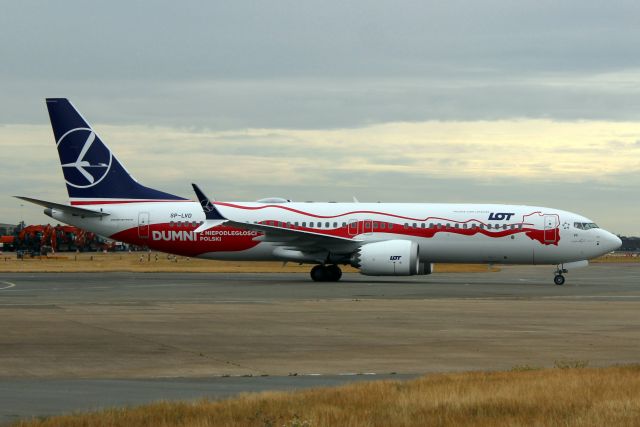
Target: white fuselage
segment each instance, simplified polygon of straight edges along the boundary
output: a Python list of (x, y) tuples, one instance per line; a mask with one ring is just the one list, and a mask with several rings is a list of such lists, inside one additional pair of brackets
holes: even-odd
[[(587, 229), (580, 224), (592, 224), (590, 220), (574, 213), (554, 209), (528, 206), (487, 204), (352, 203), (303, 203), (215, 202), (216, 207), (224, 217), (237, 223), (262, 224), (348, 238), (360, 244), (395, 239), (413, 240), (420, 245), (420, 259), (426, 262), (494, 263), (517, 264), (558, 264), (594, 258), (619, 247), (619, 238), (598, 227)], [(80, 227), (113, 239), (173, 254), (214, 259), (251, 260), (283, 260), (275, 248), (282, 245), (263, 240), (261, 232), (222, 225), (197, 233), (193, 232), (206, 220), (201, 205), (192, 201), (167, 202), (107, 203), (98, 202), (82, 203), (83, 207), (110, 213), (103, 217), (84, 218), (55, 210), (50, 213), (54, 219)]]

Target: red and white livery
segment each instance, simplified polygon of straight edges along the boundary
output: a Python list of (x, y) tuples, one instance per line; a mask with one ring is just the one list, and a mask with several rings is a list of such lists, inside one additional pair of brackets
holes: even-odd
[(143, 186), (134, 179), (67, 99), (46, 99), (70, 200), (69, 205), (22, 197), (26, 200), (46, 207), (45, 213), (55, 219), (120, 241), (182, 256), (229, 260), (275, 260), (314, 264), (310, 276), (317, 281), (335, 281), (341, 278), (340, 265), (353, 265), (364, 275), (387, 276), (403, 276), (432, 273), (432, 262), (457, 263), (547, 264), (556, 266), (554, 282), (560, 286), (568, 269), (587, 265), (587, 260), (617, 249), (621, 244), (620, 239), (581, 215), (557, 209), (531, 206), (492, 204), (380, 203), (299, 203), (277, 198), (248, 202), (224, 202), (211, 200), (194, 184), (197, 202)]

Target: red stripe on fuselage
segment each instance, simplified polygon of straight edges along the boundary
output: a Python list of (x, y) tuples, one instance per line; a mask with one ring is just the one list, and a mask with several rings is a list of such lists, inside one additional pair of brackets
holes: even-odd
[[(140, 246), (147, 246), (152, 249), (184, 256), (194, 257), (211, 252), (236, 252), (250, 249), (261, 243), (253, 239), (263, 233), (221, 225), (199, 233), (193, 232), (197, 227), (190, 225), (178, 227), (164, 223), (159, 224), (151, 224), (147, 233), (145, 228), (134, 227), (114, 234), (111, 238)], [(532, 228), (497, 230), (489, 230), (476, 227), (464, 229), (452, 227), (424, 228), (414, 228), (392, 223), (385, 223), (385, 229), (380, 228), (383, 223), (378, 221), (361, 221), (355, 225), (358, 235), (351, 235), (348, 226), (331, 229), (321, 229), (291, 225), (283, 228), (352, 239), (370, 233), (381, 233), (422, 238), (432, 238), (439, 233), (446, 233), (464, 236), (473, 236), (477, 234), (481, 234), (490, 238), (500, 238), (523, 233), (531, 239), (545, 245), (558, 245), (560, 238), (559, 228), (544, 230), (540, 230)], [(266, 224), (273, 223), (284, 224), (276, 221), (262, 221)], [(147, 234), (147, 239), (141, 236)]]
[[(525, 222), (525, 218), (531, 217), (535, 215), (543, 216), (542, 212), (536, 211), (522, 216), (522, 221), (515, 226), (522, 226), (522, 228), (497, 230), (493, 231), (487, 226), (496, 227), (496, 225), (475, 219), (460, 221), (439, 217), (414, 218), (377, 211), (362, 210), (358, 211), (352, 211), (336, 215), (318, 215), (281, 205), (270, 205), (250, 207), (226, 202), (213, 202), (217, 205), (246, 210), (261, 210), (267, 208), (276, 208), (318, 219), (334, 219), (351, 215), (360, 214), (382, 215), (414, 222), (439, 222), (457, 224), (479, 223), (488, 228), (473, 227), (465, 228), (447, 227), (443, 226), (431, 228), (412, 227), (410, 223), (407, 228), (400, 224), (378, 221), (357, 221), (356, 229), (361, 233), (386, 233), (427, 238), (433, 238), (437, 233), (444, 232), (468, 236), (472, 236), (476, 234), (482, 234), (488, 237), (497, 238), (524, 233), (530, 238), (539, 242), (544, 245), (558, 245), (560, 238), (559, 227), (543, 230), (534, 228), (532, 222)], [(282, 227), (347, 238), (351, 238), (354, 236), (349, 233), (348, 226), (331, 229), (309, 228), (291, 225), (291, 227)], [(264, 224), (272, 223), (287, 224), (279, 220), (260, 221)], [(368, 224), (378, 223), (378, 228), (364, 228)], [(385, 223), (385, 230), (380, 227), (381, 223)], [(393, 225), (393, 229), (389, 229), (389, 225)], [(551, 214), (557, 217), (557, 214)]]
[[(461, 224), (478, 222), (485, 225), (489, 225), (491, 224), (477, 219), (470, 219), (462, 221), (458, 221), (441, 217), (435, 217), (417, 218), (404, 216), (385, 212), (364, 210), (352, 211), (335, 215), (319, 215), (292, 208), (286, 206), (278, 205), (252, 206), (254, 207), (239, 205), (227, 202), (211, 202), (216, 205), (245, 210), (260, 210), (268, 208), (276, 208), (311, 217), (321, 219), (331, 219), (343, 217), (351, 215), (362, 214), (379, 215), (411, 221), (419, 222), (436, 221), (449, 222)], [(537, 214), (540, 216), (544, 215), (539, 210), (526, 215), (523, 215), (521, 223), (529, 224), (524, 221), (524, 218)]]

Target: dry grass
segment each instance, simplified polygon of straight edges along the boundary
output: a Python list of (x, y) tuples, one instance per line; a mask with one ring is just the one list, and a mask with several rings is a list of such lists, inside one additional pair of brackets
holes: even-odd
[[(169, 256), (163, 253), (140, 253), (84, 253), (76, 254), (62, 253), (45, 257), (17, 259), (15, 254), (7, 253), (0, 256), (0, 272), (98, 272), (117, 271), (140, 272), (195, 272), (228, 273), (308, 273), (310, 266), (289, 263), (284, 267), (282, 262), (249, 262), (221, 261)], [(461, 264), (437, 264), (436, 273), (465, 272), (476, 272), (499, 271), (494, 267), (489, 268), (485, 265)], [(357, 272), (357, 269), (350, 267), (342, 267), (344, 272)]]
[(117, 426), (140, 427), (178, 426), (182, 427), (235, 426), (453, 426), (469, 425), (484, 426), (640, 426), (640, 366), (593, 368), (576, 368), (533, 370), (517, 370), (510, 372), (481, 372), (429, 375), (416, 380), (404, 382), (386, 381), (353, 384), (335, 388), (314, 389), (291, 393), (273, 392), (243, 395), (237, 398), (221, 401), (202, 401), (191, 403), (174, 403), (164, 402), (127, 409), (112, 409), (99, 412), (50, 418), (45, 420), (19, 422), (16, 427), (113, 427)]

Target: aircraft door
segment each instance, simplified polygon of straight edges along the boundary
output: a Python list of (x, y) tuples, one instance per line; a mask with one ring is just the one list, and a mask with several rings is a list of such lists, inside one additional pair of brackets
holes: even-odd
[(138, 237), (144, 239), (149, 239), (149, 225), (150, 217), (149, 212), (139, 212), (138, 221)]
[(549, 243), (556, 242), (557, 240), (558, 227), (559, 223), (557, 215), (544, 215), (544, 242)]
[(358, 234), (358, 221), (355, 219), (350, 219), (348, 225), (348, 233), (350, 236), (354, 236)]

